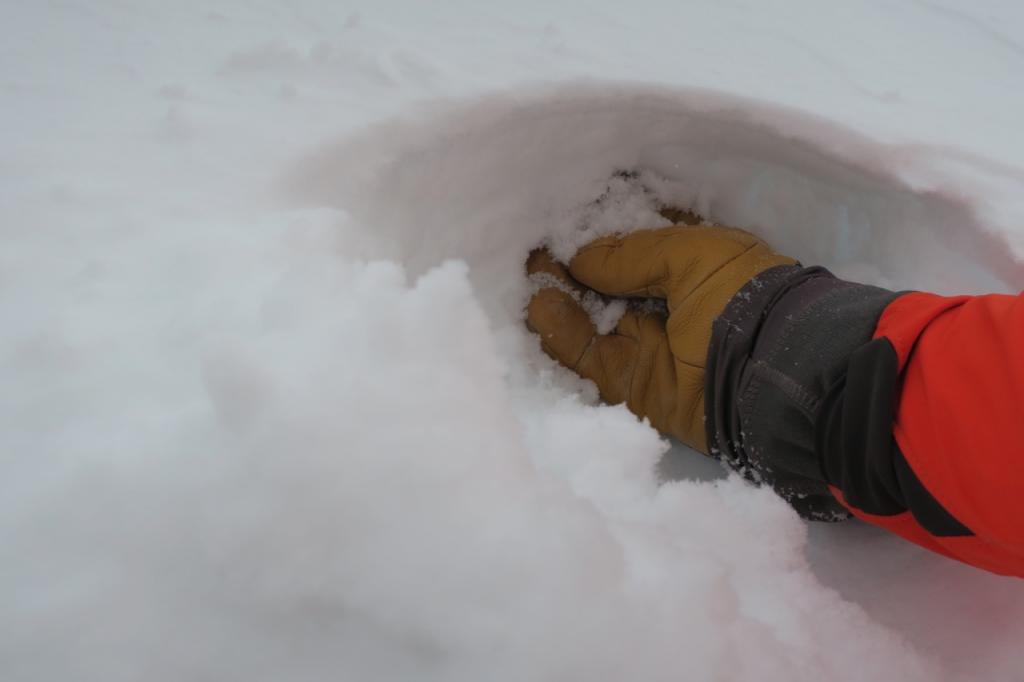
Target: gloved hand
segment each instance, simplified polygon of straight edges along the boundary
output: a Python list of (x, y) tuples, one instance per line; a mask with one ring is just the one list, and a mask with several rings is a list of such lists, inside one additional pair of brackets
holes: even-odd
[[(736, 292), (756, 275), (773, 266), (795, 264), (795, 260), (775, 253), (765, 242), (742, 230), (728, 227), (679, 225), (666, 228), (640, 231), (621, 237), (603, 237), (583, 247), (565, 268), (543, 249), (532, 252), (527, 262), (527, 274), (546, 273), (564, 282), (564, 288), (545, 286), (534, 295), (527, 308), (527, 325), (540, 335), (543, 349), (557, 361), (596, 383), (602, 398), (609, 403), (623, 403), (638, 416), (648, 418), (654, 427), (707, 454), (708, 449), (704, 423), (704, 371), (713, 322)], [(668, 315), (629, 309), (610, 334), (600, 335), (577, 299), (588, 288), (611, 297), (652, 297), (666, 300)]]

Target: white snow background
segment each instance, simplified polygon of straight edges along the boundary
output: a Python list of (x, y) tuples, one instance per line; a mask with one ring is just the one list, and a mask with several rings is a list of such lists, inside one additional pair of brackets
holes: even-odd
[[(1018, 291), (1024, 281), (1024, 6), (1015, 2), (658, 2), (170, 1), (0, 2), (0, 678), (6, 682), (154, 680), (1024, 680), (1024, 586), (932, 555), (861, 523), (807, 526), (770, 493), (722, 476), (714, 464), (666, 442), (622, 408), (597, 404), (593, 389), (548, 361), (522, 325), (525, 254), (545, 238), (563, 255), (601, 231), (658, 224), (657, 201), (672, 202), (756, 231), (785, 252), (861, 281), (944, 292)], [(623, 169), (643, 171), (636, 181), (609, 178)]]

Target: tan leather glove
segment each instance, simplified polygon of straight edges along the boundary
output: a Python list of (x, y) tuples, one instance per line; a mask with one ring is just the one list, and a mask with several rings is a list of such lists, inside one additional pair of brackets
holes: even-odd
[[(704, 420), (704, 371), (712, 323), (735, 293), (758, 273), (775, 266), (795, 264), (795, 260), (775, 253), (768, 245), (750, 233), (730, 227), (676, 225), (668, 228), (638, 231), (622, 237), (603, 237), (583, 247), (566, 267), (556, 262), (546, 250), (534, 250), (527, 262), (528, 274), (545, 272), (565, 282), (565, 287), (545, 286), (534, 295), (527, 308), (527, 325), (540, 335), (543, 349), (557, 361), (596, 383), (603, 399), (610, 403), (625, 402), (632, 413), (648, 418), (654, 427), (707, 454)], [(611, 334), (600, 335), (577, 299), (586, 287), (612, 297), (652, 297), (666, 300), (668, 314), (646, 313), (630, 307)]]

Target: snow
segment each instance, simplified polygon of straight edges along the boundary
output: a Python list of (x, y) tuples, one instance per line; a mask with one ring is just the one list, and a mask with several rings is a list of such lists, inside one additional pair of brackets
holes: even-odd
[[(529, 296), (545, 288), (554, 288), (569, 294), (583, 309), (587, 313), (597, 334), (607, 334), (613, 331), (625, 313), (628, 307), (627, 301), (623, 299), (609, 299), (592, 290), (587, 290), (582, 293), (575, 289), (566, 281), (546, 272), (537, 272), (529, 276), (530, 285)], [(656, 305), (657, 301), (645, 300), (644, 305)]]
[(616, 2), (420, 3), (110, 2), (9, 3), (0, 26), (0, 316), (0, 596), (0, 671), (4, 680), (353, 679), (525, 679), (1003, 680), (1020, 677), (1024, 587), (924, 552), (863, 524), (806, 525), (768, 491), (754, 489), (657, 434), (546, 358), (521, 323), (530, 287), (521, 265), (530, 249), (545, 241), (562, 257), (598, 234), (661, 223), (657, 203), (673, 202), (758, 232), (784, 252), (861, 281), (944, 292), (1019, 291), (1024, 257), (1024, 165), (1021, 6), (1011, 2), (816, 3)]

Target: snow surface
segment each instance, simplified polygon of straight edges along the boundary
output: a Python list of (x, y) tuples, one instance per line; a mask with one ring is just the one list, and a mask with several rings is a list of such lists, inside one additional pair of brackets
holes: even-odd
[[(521, 324), (530, 285), (521, 269), (528, 250), (545, 239), (563, 256), (598, 233), (659, 222), (657, 201), (670, 201), (757, 231), (785, 252), (866, 282), (947, 292), (1019, 291), (1024, 257), (1024, 10), (1018, 2), (856, 2), (411, 2), (109, 2), (4, 2), (0, 27), (0, 316), (0, 677), (4, 680), (392, 679), (625, 680), (1007, 680), (1024, 678), (1024, 586), (926, 553), (861, 523), (807, 527), (775, 496), (723, 475), (713, 463), (666, 443), (622, 408), (599, 405), (592, 388), (551, 363)], [(613, 177), (620, 170), (642, 170), (640, 183)]]

